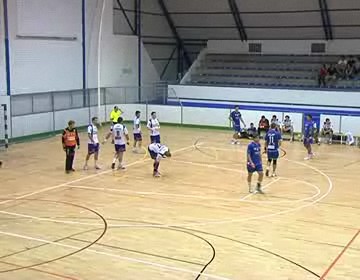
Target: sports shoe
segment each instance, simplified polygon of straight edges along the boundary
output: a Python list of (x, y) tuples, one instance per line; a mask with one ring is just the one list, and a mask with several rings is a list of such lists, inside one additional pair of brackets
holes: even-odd
[(83, 170), (88, 170), (88, 166), (86, 165), (84, 165)]
[(101, 170), (101, 167), (97, 165), (95, 167), (96, 170)]
[(273, 173), (271, 177), (277, 177), (277, 174), (275, 173)]
[(260, 184), (258, 183), (257, 182), (256, 190), (258, 193), (263, 194), (265, 193), (263, 192)]
[(161, 177), (161, 174), (158, 172), (154, 172), (153, 176), (156, 177)]
[(265, 173), (266, 177), (269, 177), (269, 170), (267, 169)]
[(124, 170), (127, 168), (123, 165), (119, 165), (118, 168), (118, 170)]
[(114, 171), (115, 167), (115, 163), (112, 163), (111, 167)]

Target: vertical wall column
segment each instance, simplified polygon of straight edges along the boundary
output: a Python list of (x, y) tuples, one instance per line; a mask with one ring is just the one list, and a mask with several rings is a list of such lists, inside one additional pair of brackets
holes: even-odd
[(3, 6), (4, 26), (4, 33), (5, 53), (6, 81), (6, 85), (7, 89), (6, 91), (8, 96), (12, 95), (11, 94), (11, 81), (10, 54), (9, 32), (8, 13), (8, 2), (7, 0), (3, 0)]
[[(86, 106), (86, 91), (87, 87), (86, 82), (86, 0), (82, 0), (81, 14), (82, 20), (82, 79), (83, 99), (83, 105)], [(89, 103), (90, 105), (90, 101), (89, 99)]]
[(142, 88), (141, 90), (142, 82), (142, 28), (141, 23), (142, 25), (141, 16), (141, 0), (135, 0), (136, 20), (136, 32), (138, 39), (138, 101), (141, 102), (142, 98)]

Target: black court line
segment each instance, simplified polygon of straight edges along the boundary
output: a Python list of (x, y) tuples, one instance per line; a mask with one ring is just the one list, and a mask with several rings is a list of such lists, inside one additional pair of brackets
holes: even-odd
[[(83, 251), (97, 243), (104, 236), (107, 231), (108, 225), (107, 227), (107, 222), (103, 216), (94, 210), (83, 206), (71, 203), (61, 201), (57, 201), (37, 199), (17, 199), (19, 200), (34, 201), (49, 202), (68, 205), (86, 210), (96, 215), (98, 218), (93, 219), (99, 219), (103, 222), (103, 226), (102, 231), (96, 239), (86, 246), (68, 254), (55, 258), (44, 261), (34, 264), (0, 271), (0, 273), (4, 273), (17, 271), (25, 269), (33, 268), (38, 266), (51, 263), (60, 260), (64, 259), (79, 253)], [(0, 259), (2, 259), (19, 254), (24, 252), (28, 252), (31, 250), (47, 245), (52, 245), (47, 243), (45, 243), (33, 247), (24, 249), (7, 255), (0, 256)], [(59, 241), (53, 241), (58, 242), (67, 238), (62, 237)], [(0, 200), (9, 200), (3, 198)], [(72, 234), (75, 235), (77, 234)]]

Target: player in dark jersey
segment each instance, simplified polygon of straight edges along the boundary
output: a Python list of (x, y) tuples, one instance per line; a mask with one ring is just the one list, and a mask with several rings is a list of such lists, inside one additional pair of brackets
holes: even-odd
[(263, 179), (263, 170), (261, 154), (261, 146), (259, 142), (260, 141), (259, 136), (260, 135), (255, 135), (253, 141), (248, 145), (247, 152), (247, 165), (248, 175), (247, 180), (249, 188), (249, 192), (252, 193), (253, 191), (251, 186), (252, 176), (254, 172), (258, 172), (258, 180), (256, 188), (256, 191), (260, 193), (264, 193), (263, 192), (261, 188), (261, 184)]
[(314, 137), (317, 129), (316, 124), (313, 120), (311, 114), (307, 115), (304, 125), (304, 138), (303, 143), (308, 153), (307, 157), (303, 158), (306, 160), (309, 160), (313, 158), (314, 154), (312, 150), (312, 145), (314, 141)]
[(281, 133), (277, 130), (277, 126), (275, 123), (271, 123), (271, 128), (267, 133), (265, 137), (265, 150), (267, 153), (268, 160), (267, 165), (266, 172), (266, 176), (269, 176), (269, 171), (271, 164), (272, 162), (273, 164), (273, 168), (272, 177), (276, 177), (277, 175), (276, 176), (277, 161), (279, 157), (279, 150), (281, 143), (282, 138)]
[(239, 110), (239, 106), (235, 106), (234, 112), (233, 110), (228, 118), (232, 121), (234, 132), (232, 143), (233, 144), (240, 144), (239, 139), (241, 135), (241, 122), (246, 128), (246, 125)]

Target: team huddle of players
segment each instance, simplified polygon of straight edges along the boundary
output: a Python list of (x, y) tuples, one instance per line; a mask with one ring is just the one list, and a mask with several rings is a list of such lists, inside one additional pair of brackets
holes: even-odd
[[(279, 151), (282, 141), (282, 137), (281, 132), (289, 132), (291, 136), (290, 140), (293, 140), (293, 127), (289, 116), (286, 116), (282, 128), (275, 115), (271, 120), (271, 124), (263, 115), (260, 119), (258, 131), (252, 123), (249, 129), (242, 129), (241, 127), (241, 123), (246, 127), (246, 125), (239, 111), (239, 107), (237, 105), (229, 117), (233, 124), (234, 132), (232, 144), (238, 144), (241, 137), (246, 137), (254, 140), (247, 146), (247, 167), (248, 175), (247, 179), (250, 193), (254, 192), (251, 184), (253, 173), (258, 172), (258, 180), (256, 186), (255, 191), (259, 193), (263, 193), (261, 186), (264, 176), (262, 160), (262, 152), (260, 142), (260, 136), (263, 129), (265, 132), (264, 141), (265, 139), (265, 147), (264, 151), (267, 155), (267, 165), (265, 175), (270, 177), (270, 168), (272, 164), (272, 177), (276, 177), (277, 160), (279, 159)], [(311, 144), (313, 144), (316, 131), (316, 124), (312, 119), (312, 115), (307, 115), (304, 125), (304, 131), (303, 142), (307, 152), (306, 160), (312, 159), (314, 155)], [(329, 123), (325, 123), (330, 130)], [(330, 131), (324, 131), (324, 133), (328, 133)]]
[[(112, 138), (112, 143), (114, 146), (115, 151), (111, 167), (113, 170), (118, 169), (126, 169), (124, 162), (124, 154), (126, 151), (126, 146), (130, 145), (130, 139), (128, 130), (123, 123), (123, 119), (120, 115), (119, 110), (116, 106), (111, 115), (111, 119), (112, 123), (111, 128), (104, 138), (101, 144), (105, 144), (109, 138)], [(172, 157), (168, 147), (160, 143), (160, 124), (156, 116), (156, 112), (152, 112), (147, 124), (147, 128), (150, 134), (150, 144), (148, 147), (148, 151), (154, 162), (153, 177), (160, 177), (159, 168), (161, 158)], [(73, 164), (76, 147), (80, 148), (80, 142), (74, 121), (69, 121), (68, 126), (64, 131), (62, 137), (63, 148), (66, 153), (66, 158), (65, 169), (66, 173), (74, 172)], [(87, 130), (88, 138), (88, 151), (85, 159), (84, 170), (88, 170), (88, 162), (91, 156), (94, 155), (94, 165), (95, 169), (101, 169), (98, 163), (100, 144), (98, 132), (99, 121), (97, 117), (93, 117), (91, 124), (90, 123)], [(142, 137), (140, 111), (136, 111), (133, 123), (133, 153), (142, 153)], [(118, 167), (115, 166), (118, 161)]]

